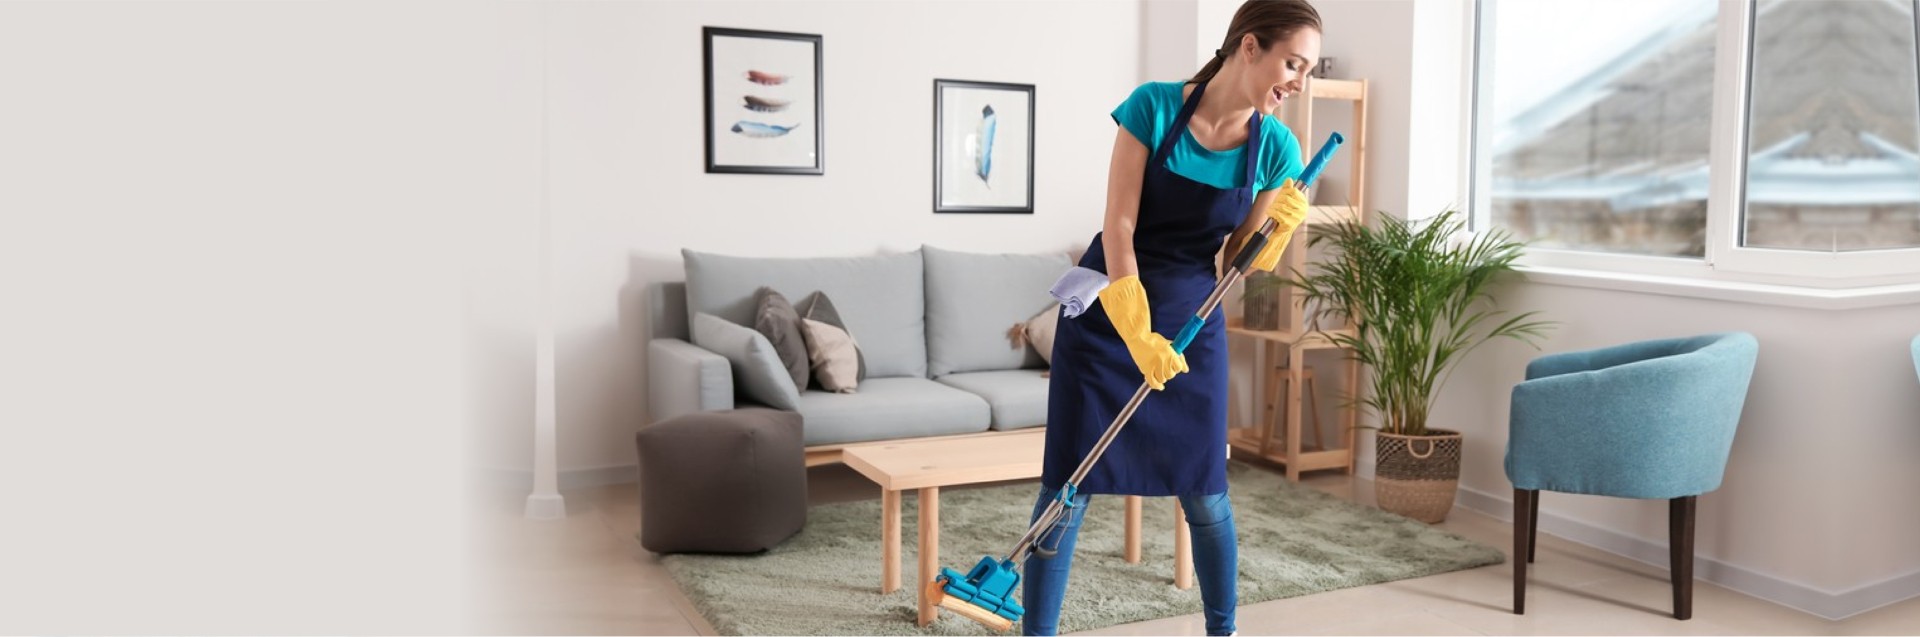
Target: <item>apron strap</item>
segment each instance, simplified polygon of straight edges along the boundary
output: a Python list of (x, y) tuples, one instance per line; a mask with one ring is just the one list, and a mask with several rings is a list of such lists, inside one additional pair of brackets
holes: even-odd
[(1255, 177), (1261, 145), (1262, 131), (1264, 116), (1256, 109), (1250, 118), (1248, 125), (1249, 139), (1245, 147), (1246, 155), (1244, 159), (1245, 165), (1245, 183), (1250, 193), (1257, 194)]
[(1163, 165), (1180, 136), (1184, 135), (1188, 124), (1208, 83), (1198, 83), (1186, 100), (1171, 127), (1164, 136), (1154, 153), (1152, 165)]
[[(1156, 148), (1150, 165), (1163, 165), (1180, 136), (1184, 135), (1188, 124), (1207, 85), (1203, 82), (1198, 84), (1184, 102), (1180, 111), (1172, 125)], [(1244, 169), (1246, 187), (1253, 193), (1256, 183), (1255, 178), (1261, 145), (1261, 131), (1264, 121), (1264, 115), (1256, 109), (1248, 120), (1249, 139), (1245, 146)]]

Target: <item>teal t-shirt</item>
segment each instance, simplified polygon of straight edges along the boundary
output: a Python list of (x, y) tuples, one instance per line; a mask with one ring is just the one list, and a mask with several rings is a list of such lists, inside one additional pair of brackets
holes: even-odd
[[(1112, 112), (1113, 119), (1145, 145), (1151, 155), (1172, 126), (1182, 107), (1184, 81), (1150, 82), (1140, 86)], [(1221, 189), (1244, 187), (1244, 167), (1245, 145), (1226, 151), (1214, 151), (1203, 146), (1184, 128), (1169, 155), (1168, 169), (1183, 177)], [(1263, 115), (1261, 151), (1255, 166), (1255, 192), (1278, 188), (1286, 178), (1297, 178), (1304, 168), (1301, 149), (1296, 137), (1286, 126), (1270, 115)]]

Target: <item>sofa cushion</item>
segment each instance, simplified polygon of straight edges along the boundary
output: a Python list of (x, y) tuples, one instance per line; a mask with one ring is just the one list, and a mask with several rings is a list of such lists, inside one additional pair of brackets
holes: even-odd
[(991, 415), (990, 428), (999, 432), (1045, 425), (1047, 411), (1049, 379), (1043, 376), (1046, 370), (1006, 370), (960, 373), (943, 376), (935, 381), (982, 397), (989, 403)]
[(922, 258), (918, 251), (880, 256), (831, 258), (762, 258), (729, 256), (682, 249), (686, 269), (689, 316), (703, 311), (739, 324), (752, 324), (754, 293), (761, 286), (771, 287), (792, 300), (819, 290), (830, 295), (849, 333), (858, 340), (872, 377), (926, 377), (925, 301)]
[(800, 395), (798, 410), (805, 419), (805, 444), (816, 445), (980, 432), (988, 431), (990, 414), (987, 402), (977, 395), (924, 378), (891, 378), (871, 378), (861, 384), (857, 393), (839, 394), (821, 391), (809, 391)]
[(804, 391), (808, 385), (809, 375), (809, 351), (800, 327), (800, 316), (785, 297), (771, 288), (762, 287), (756, 293), (756, 313), (753, 327), (768, 338), (770, 343), (789, 372), (797, 391)]
[(795, 410), (800, 394), (767, 338), (755, 330), (703, 312), (695, 314), (692, 323), (692, 336), (696, 345), (726, 358), (731, 366), (735, 385), (740, 393), (758, 403), (785, 410)]
[(1008, 339), (1008, 326), (1024, 322), (1054, 302), (1048, 291), (1056, 279), (1073, 265), (1065, 254), (1038, 255), (965, 253), (924, 246), (926, 267), (926, 335), (929, 373), (935, 378), (959, 372), (1019, 369), (1028, 362), (1026, 349)]

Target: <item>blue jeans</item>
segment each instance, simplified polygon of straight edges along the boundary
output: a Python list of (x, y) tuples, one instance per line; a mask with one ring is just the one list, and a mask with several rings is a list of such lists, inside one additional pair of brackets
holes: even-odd
[[(1237, 545), (1230, 501), (1224, 493), (1179, 498), (1191, 532), (1194, 567), (1200, 585), (1207, 635), (1228, 635), (1235, 632), (1235, 612), (1237, 604)], [(1056, 635), (1078, 531), (1090, 496), (1079, 493), (1064, 529), (1044, 535), (1039, 542), (1039, 546), (1050, 547), (1057, 541), (1057, 555), (1047, 560), (1034, 553), (1026, 559), (1023, 569), (1022, 603), (1026, 611), (1022, 621), (1024, 635)], [(1057, 495), (1055, 490), (1042, 487), (1032, 515), (1035, 522)]]

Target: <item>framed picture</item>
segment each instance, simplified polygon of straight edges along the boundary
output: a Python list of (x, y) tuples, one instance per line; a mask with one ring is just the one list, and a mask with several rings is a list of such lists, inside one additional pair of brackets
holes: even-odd
[(703, 27), (703, 52), (705, 87), (705, 138), (706, 172), (824, 175), (822, 96), (822, 36), (816, 35), (710, 27)]
[(1033, 182), (1035, 87), (1031, 85), (937, 79), (934, 83), (934, 212), (1033, 213)]

